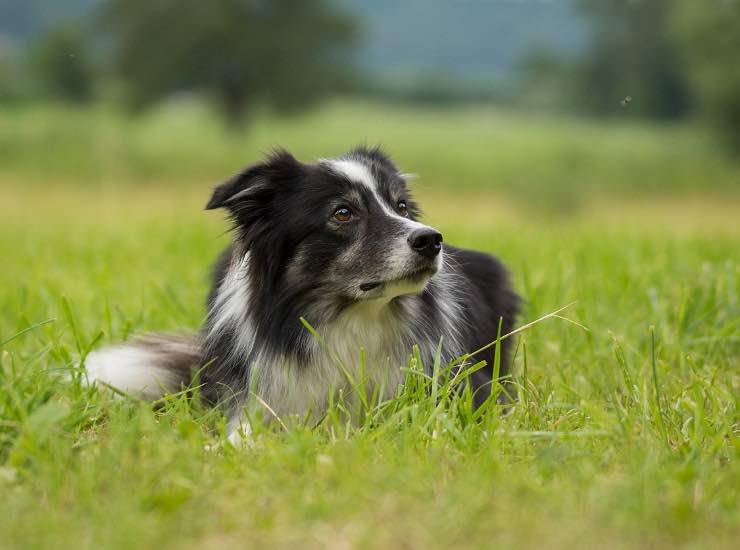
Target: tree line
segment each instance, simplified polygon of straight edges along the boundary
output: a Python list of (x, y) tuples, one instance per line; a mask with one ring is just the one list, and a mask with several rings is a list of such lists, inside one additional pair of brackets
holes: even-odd
[(358, 27), (353, 17), (328, 0), (107, 0), (87, 18), (58, 25), (33, 44), (27, 60), (28, 70), (22, 77), (20, 68), (5, 67), (7, 83), (0, 82), (0, 97), (24, 96), (50, 96), (72, 102), (87, 102), (104, 87), (134, 110), (143, 109), (172, 94), (195, 92), (209, 97), (230, 126), (243, 125), (251, 109), (258, 104), (269, 104), (281, 112), (305, 108), (328, 93), (339, 91), (351, 84), (353, 77), (351, 54), (358, 37)]
[[(53, 27), (33, 45), (22, 69), (4, 61), (0, 42), (0, 101), (25, 96), (50, 96), (84, 103), (102, 92), (116, 96), (133, 109), (142, 109), (177, 92), (195, 92), (210, 98), (230, 125), (244, 125), (254, 105), (267, 104), (284, 113), (304, 108), (330, 93), (374, 90), (356, 69), (353, 58), (362, 30), (356, 18), (331, 0), (103, 0), (91, 16)], [(580, 56), (563, 60), (544, 54), (532, 56), (522, 69), (519, 87), (510, 92), (509, 101), (530, 97), (544, 89), (551, 91), (551, 107), (564, 108), (599, 116), (631, 115), (664, 121), (699, 116), (708, 121), (729, 149), (740, 155), (740, 0), (573, 0), (591, 29), (591, 39)], [(492, 90), (491, 97), (502, 98), (502, 93)], [(446, 100), (454, 100), (455, 93), (445, 93)]]
[(548, 90), (547, 101), (557, 106), (599, 116), (632, 116), (667, 121), (691, 117), (702, 117), (709, 122), (731, 151), (740, 156), (740, 0), (576, 0), (578, 7), (589, 23), (592, 37), (584, 55), (574, 60), (559, 59), (544, 52), (530, 58), (524, 70), (524, 85), (531, 92), (544, 88)]

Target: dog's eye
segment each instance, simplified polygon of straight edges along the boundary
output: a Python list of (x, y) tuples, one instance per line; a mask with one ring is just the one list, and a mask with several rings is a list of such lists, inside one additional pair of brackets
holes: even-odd
[(397, 207), (399, 214), (407, 218), (409, 214), (406, 202), (402, 200), (398, 202)]
[(350, 209), (346, 207), (339, 207), (333, 214), (333, 218), (337, 221), (343, 223), (349, 222), (352, 218), (352, 213)]

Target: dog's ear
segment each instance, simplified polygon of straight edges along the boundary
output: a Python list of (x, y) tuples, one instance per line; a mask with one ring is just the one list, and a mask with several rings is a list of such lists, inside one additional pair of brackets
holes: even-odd
[(250, 191), (254, 192), (258, 190), (262, 184), (257, 173), (259, 169), (258, 165), (243, 170), (215, 188), (211, 197), (205, 208), (206, 210), (210, 210), (229, 206), (234, 204), (241, 198), (246, 198)]
[(288, 152), (284, 150), (275, 150), (265, 161), (246, 168), (215, 188), (211, 198), (206, 206), (206, 210), (216, 209), (224, 207), (233, 210), (246, 203), (270, 196), (279, 185), (300, 176), (303, 165)]

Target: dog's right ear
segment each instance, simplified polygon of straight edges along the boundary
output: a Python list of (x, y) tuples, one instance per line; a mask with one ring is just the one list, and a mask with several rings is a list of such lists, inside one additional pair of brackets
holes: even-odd
[(206, 210), (221, 208), (235, 209), (246, 202), (253, 201), (270, 196), (278, 186), (296, 178), (302, 172), (302, 165), (288, 152), (284, 150), (278, 150), (273, 153), (263, 162), (246, 168), (222, 184), (215, 188), (211, 198), (206, 206)]

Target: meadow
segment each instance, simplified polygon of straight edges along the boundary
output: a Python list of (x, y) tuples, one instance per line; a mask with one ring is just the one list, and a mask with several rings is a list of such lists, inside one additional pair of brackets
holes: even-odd
[[(624, 120), (594, 122), (476, 107), (448, 109), (336, 101), (300, 117), (280, 118), (257, 112), (249, 133), (229, 134), (202, 106), (184, 100), (135, 119), (106, 106), (82, 110), (47, 105), (0, 110), (0, 474), (0, 548), (212, 548), (221, 547), (392, 548), (735, 548), (740, 535), (737, 395), (740, 389), (740, 306), (738, 296), (740, 233), (740, 163), (725, 158), (701, 131), (690, 126), (647, 126)], [(229, 238), (222, 214), (202, 211), (212, 186), (279, 143), (303, 159), (334, 155), (359, 142), (384, 144), (405, 171), (419, 174), (412, 185), (430, 223), (442, 231), (447, 242), (494, 253), (505, 261), (525, 302), (520, 326), (572, 305), (518, 334), (514, 376), (521, 399), (508, 410), (491, 403), (476, 413), (465, 396), (426, 379), (411, 356), (408, 384), (391, 403), (369, 407), (360, 425), (346, 425), (335, 409), (319, 424), (262, 428), (244, 450), (224, 445), (225, 418), (185, 395), (170, 396), (156, 406), (80, 384), (80, 368), (88, 350), (147, 331), (196, 329), (202, 319), (210, 264)]]

